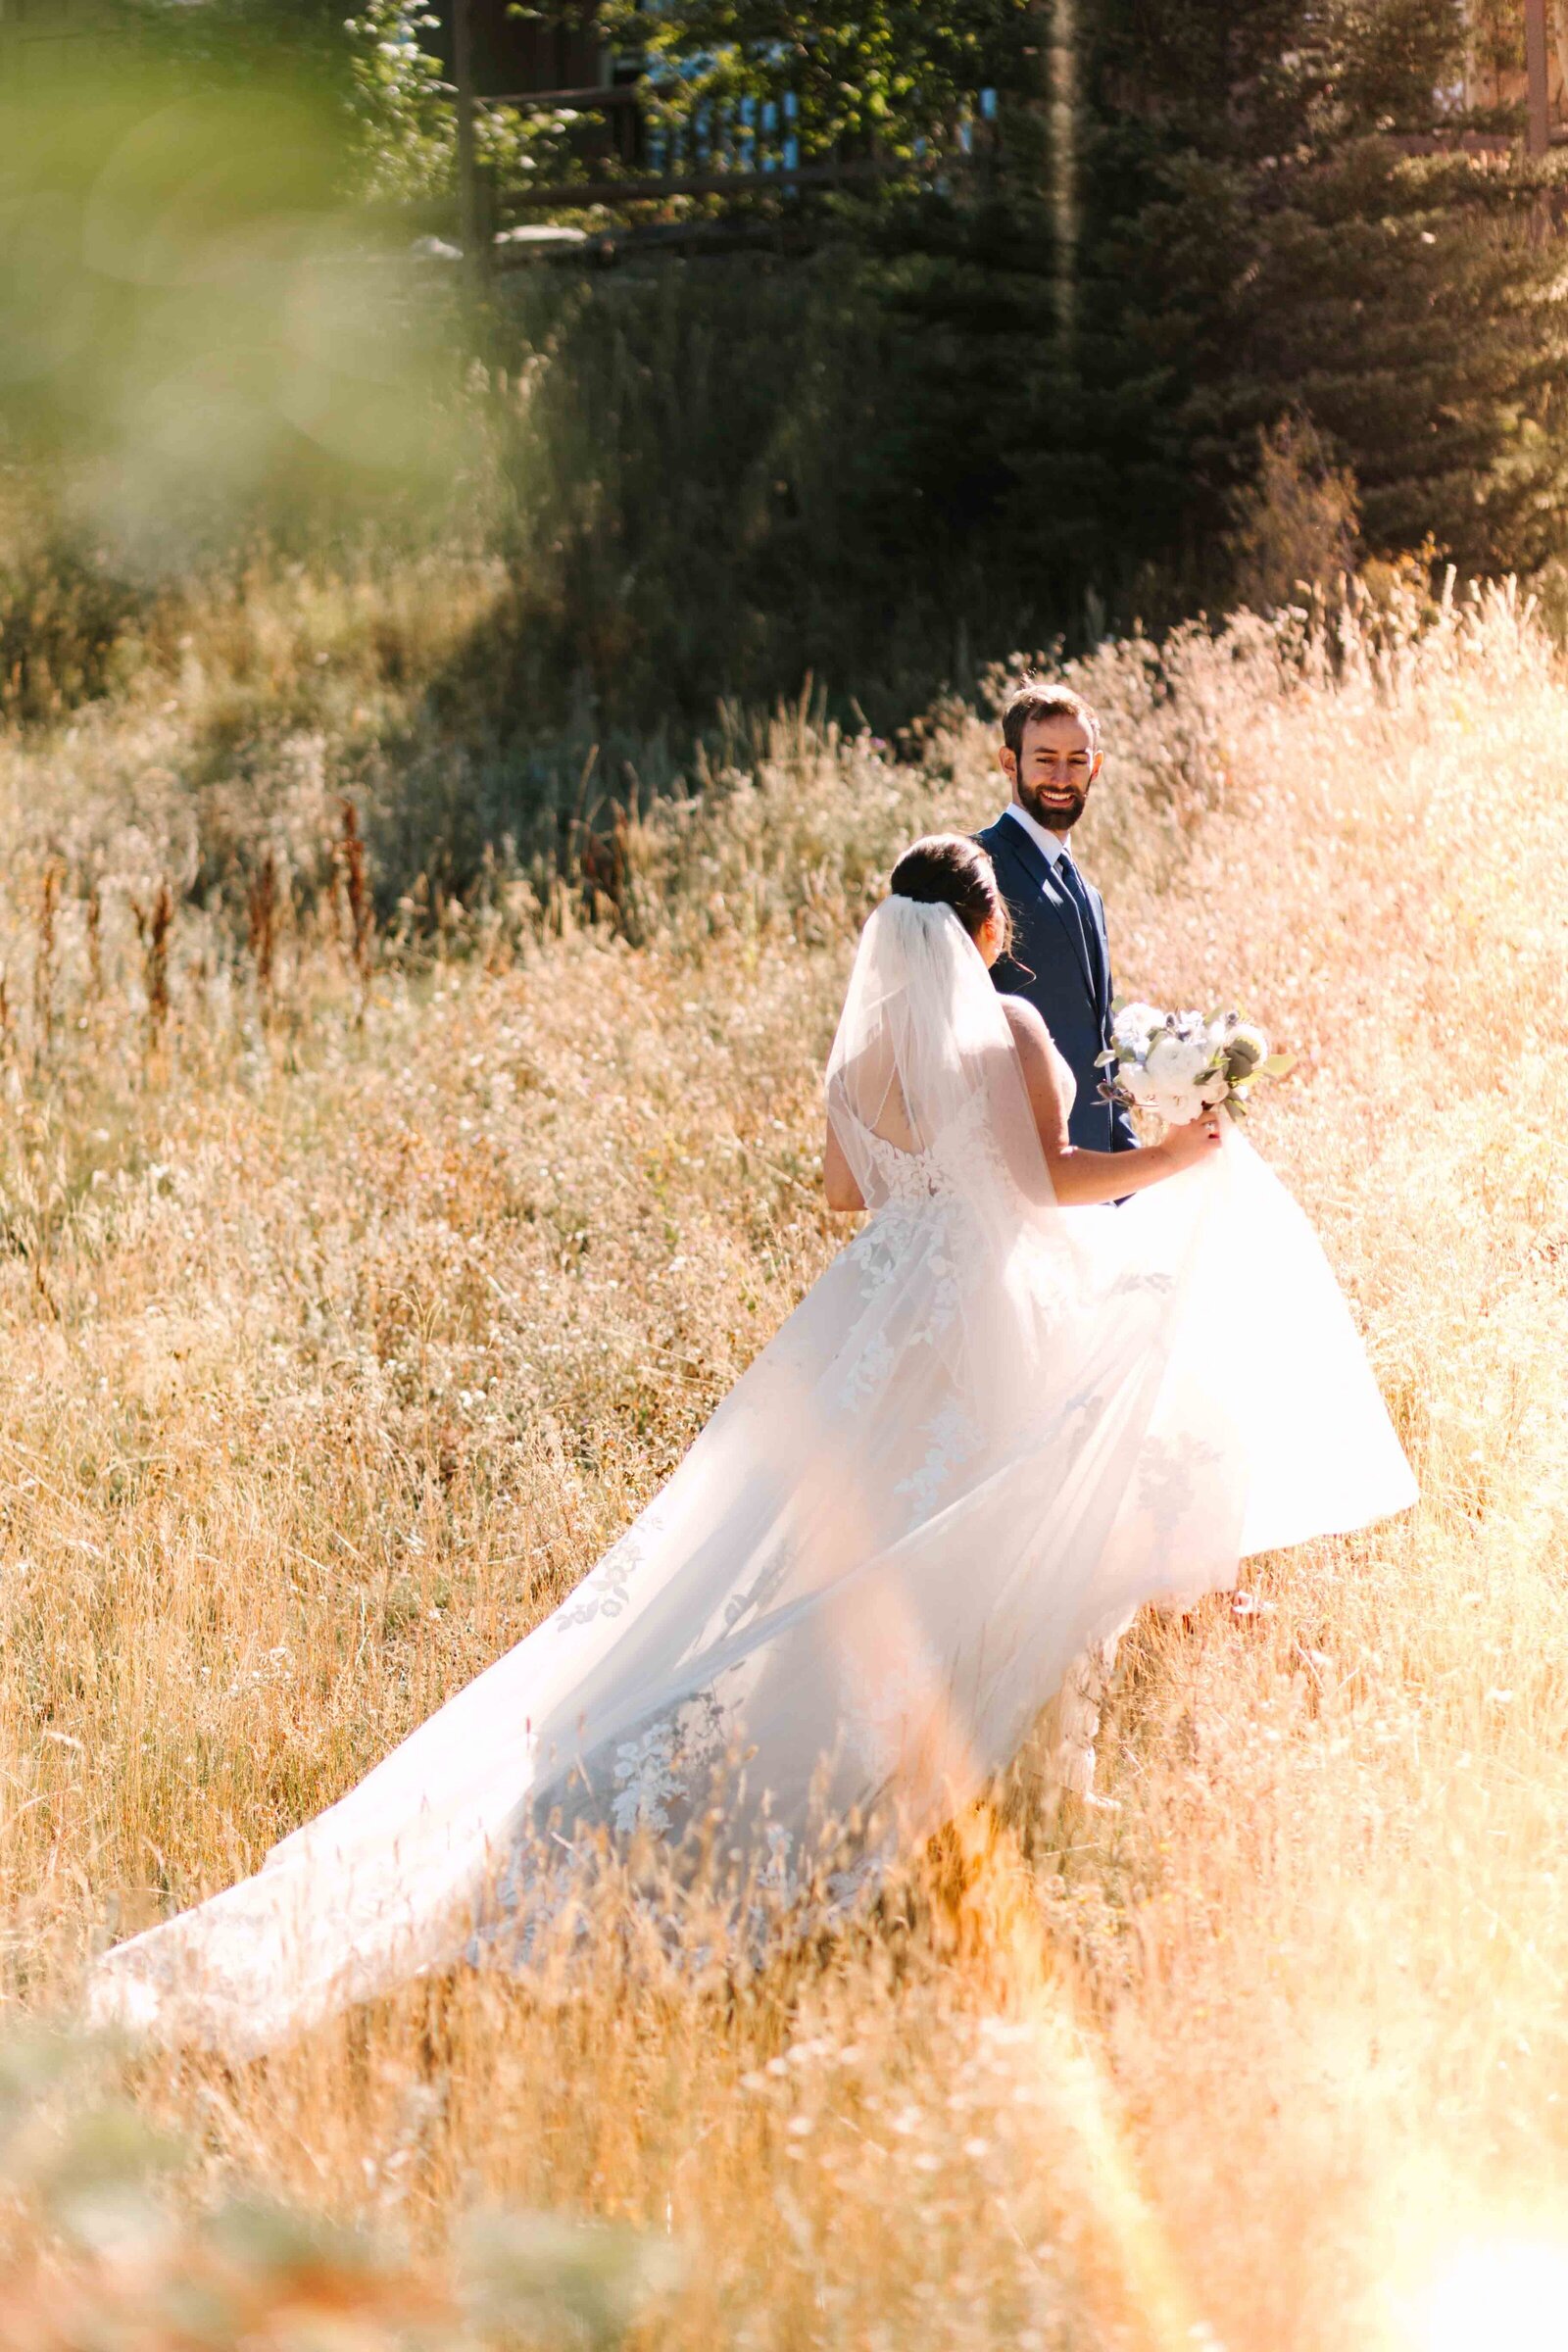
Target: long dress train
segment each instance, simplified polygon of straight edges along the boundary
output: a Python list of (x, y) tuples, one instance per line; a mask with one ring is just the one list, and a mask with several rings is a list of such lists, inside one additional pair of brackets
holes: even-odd
[(88, 1981), (93, 2018), (243, 2055), (505, 1932), (525, 1960), (530, 1929), (602, 1855), (638, 1844), (717, 1854), (748, 1935), (789, 1922), (807, 1896), (847, 1903), (906, 1843), (937, 1826), (1006, 1763), (1066, 1676), (1149, 1600), (1179, 1600), (1233, 1583), (1242, 1555), (1366, 1523), (1410, 1503), (1416, 1493), (1344, 1300), (1304, 1216), (1239, 1134), (1217, 1155), (1112, 1209), (1056, 1208), (1005, 1016), (974, 946), (952, 910), (892, 898), (866, 923), (829, 1066), (828, 1108), (871, 1213), (720, 1405), (663, 1490), (553, 1615), (453, 1698), (330, 1809), (281, 1841), (252, 1878), (105, 1954)]

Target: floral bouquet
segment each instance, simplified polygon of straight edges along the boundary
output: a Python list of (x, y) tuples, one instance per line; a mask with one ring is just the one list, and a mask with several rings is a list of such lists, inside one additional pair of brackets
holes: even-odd
[(1108, 1101), (1155, 1112), (1170, 1126), (1190, 1123), (1207, 1109), (1223, 1106), (1235, 1120), (1246, 1116), (1246, 1096), (1257, 1079), (1283, 1076), (1294, 1064), (1294, 1055), (1271, 1054), (1265, 1034), (1234, 1012), (1164, 1011), (1140, 1001), (1117, 1007), (1112, 1026), (1113, 1049), (1098, 1057), (1097, 1067), (1118, 1066), (1115, 1081), (1102, 1081), (1099, 1092)]

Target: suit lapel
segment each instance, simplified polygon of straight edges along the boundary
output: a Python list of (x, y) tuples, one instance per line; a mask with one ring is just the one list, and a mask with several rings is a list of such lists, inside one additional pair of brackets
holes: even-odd
[(1088, 959), (1089, 949), (1077, 911), (1052, 878), (1049, 860), (1021, 825), (1004, 818), (999, 822), (998, 840), (1004, 840), (1008, 850), (1034, 885), (1042, 902), (1048, 906), (1067, 936), (1092, 1004), (1099, 1009), (1102, 993)]
[(1080, 868), (1080, 878), (1094, 921), (1095, 936), (1093, 950), (1097, 965), (1097, 1000), (1102, 1014), (1108, 1013), (1110, 996), (1108, 943), (1102, 895), (1082, 876)]

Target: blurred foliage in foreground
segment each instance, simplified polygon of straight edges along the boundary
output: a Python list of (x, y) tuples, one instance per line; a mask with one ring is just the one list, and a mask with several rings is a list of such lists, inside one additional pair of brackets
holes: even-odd
[(368, 2352), (476, 2352), (505, 2341), (611, 2352), (651, 2295), (680, 2282), (685, 2263), (675, 2242), (621, 2227), (501, 2208), (476, 2209), (457, 2230), (450, 2255), (422, 2260), (394, 2234), (327, 2223), (286, 2203), (232, 2188), (204, 2210), (181, 2206), (171, 2192), (197, 2159), (194, 2144), (159, 2127), (114, 2084), (113, 2051), (36, 2032), (15, 2034), (0, 2050), (0, 2352), (73, 2352), (111, 2344), (125, 2352), (224, 2352), (238, 2342), (265, 2352), (330, 2344)]
[(351, 127), (329, 87), (294, 71), (268, 76), (242, 51), (224, 75), (202, 76), (133, 47), (110, 52), (108, 66), (0, 93), (0, 427), (11, 498), (106, 570), (167, 573), (259, 526), (282, 541), (421, 511), (435, 493), (447, 508), (460, 466), (451, 312), (410, 273), (406, 226), (379, 224), (343, 193)]

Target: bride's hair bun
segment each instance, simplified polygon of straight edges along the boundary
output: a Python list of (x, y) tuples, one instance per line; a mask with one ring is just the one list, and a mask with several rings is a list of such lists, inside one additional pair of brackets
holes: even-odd
[(1010, 945), (1010, 918), (990, 858), (977, 842), (964, 835), (946, 833), (921, 837), (903, 854), (891, 872), (891, 893), (922, 903), (949, 905), (974, 939), (989, 921), (1000, 914), (1004, 932), (1004, 949)]

